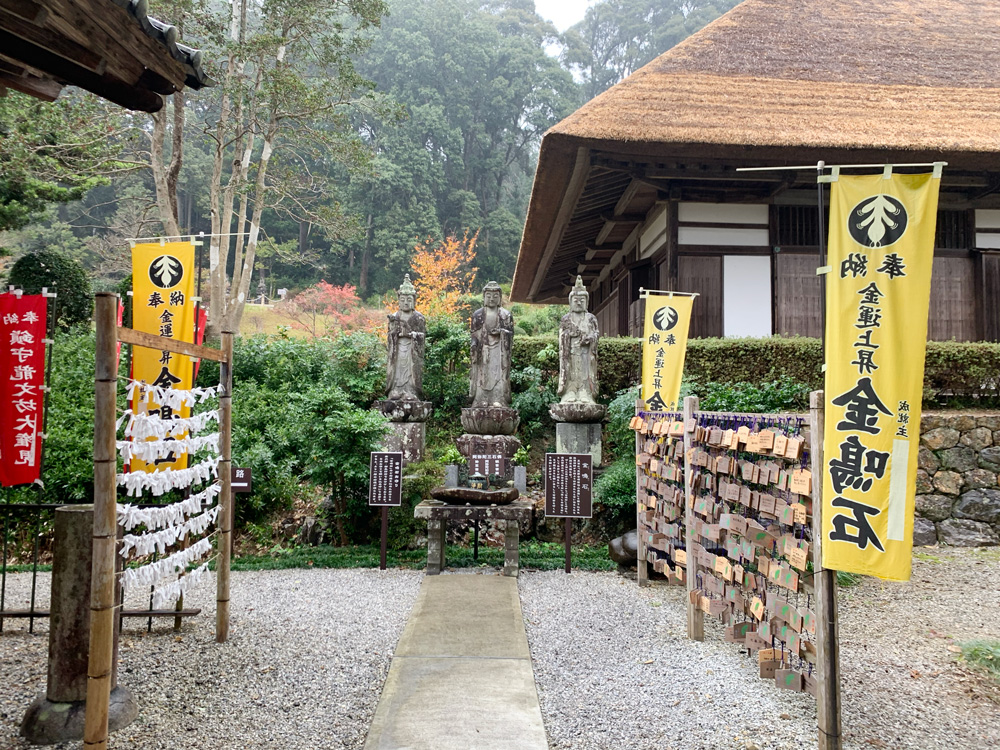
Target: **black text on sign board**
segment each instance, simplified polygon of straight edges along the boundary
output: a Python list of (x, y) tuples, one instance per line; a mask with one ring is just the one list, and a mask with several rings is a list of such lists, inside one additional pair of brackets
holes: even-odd
[(402, 452), (371, 452), (370, 469), (369, 506), (386, 506), (397, 507), (401, 505), (402, 459)]
[(545, 516), (550, 517), (590, 518), (592, 514), (592, 454), (570, 454), (548, 453), (545, 457)]

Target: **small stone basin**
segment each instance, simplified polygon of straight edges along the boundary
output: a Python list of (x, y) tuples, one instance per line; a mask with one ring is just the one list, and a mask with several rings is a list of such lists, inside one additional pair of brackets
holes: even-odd
[(439, 487), (431, 489), (431, 496), (435, 499), (453, 505), (506, 505), (517, 499), (519, 495), (518, 490), (513, 487), (490, 490), (480, 490), (467, 487)]

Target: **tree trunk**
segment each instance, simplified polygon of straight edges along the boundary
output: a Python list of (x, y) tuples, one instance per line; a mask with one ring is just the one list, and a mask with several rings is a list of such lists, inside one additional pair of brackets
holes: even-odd
[(363, 298), (367, 296), (369, 282), (368, 278), (369, 274), (370, 259), (373, 234), (373, 215), (370, 211), (367, 218), (367, 225), (364, 252), (362, 256), (359, 283), (360, 296)]

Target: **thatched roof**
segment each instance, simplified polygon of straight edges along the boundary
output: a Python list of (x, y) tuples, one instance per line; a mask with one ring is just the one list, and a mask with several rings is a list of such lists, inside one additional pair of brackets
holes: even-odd
[(561, 207), (565, 219), (573, 209), (560, 205), (583, 147), (591, 154), (640, 155), (645, 158), (706, 158), (758, 165), (828, 161), (946, 159), (955, 167), (1000, 170), (1000, 59), (993, 53), (1000, 45), (1000, 7), (995, 0), (748, 0), (593, 100), (551, 129), (543, 141), (513, 289), (513, 299), (528, 299), (534, 275), (547, 272), (539, 263), (553, 231), (564, 231), (555, 218)]

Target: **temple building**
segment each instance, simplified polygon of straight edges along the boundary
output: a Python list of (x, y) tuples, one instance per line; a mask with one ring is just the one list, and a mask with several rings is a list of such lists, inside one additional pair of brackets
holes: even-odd
[[(590, 293), (590, 306), (606, 336), (638, 335), (643, 320), (639, 288), (697, 292), (691, 336), (820, 335), (819, 228), (815, 165), (906, 164), (944, 161), (935, 246), (929, 333), (931, 340), (1000, 341), (1000, 57), (984, 53), (1000, 44), (994, 1), (910, 0), (906, 3), (874, 3), (857, 0), (748, 0), (590, 102), (550, 130), (543, 139), (511, 295), (516, 302), (562, 302), (580, 273)], [(804, 167), (783, 171), (737, 172), (740, 167)]]

